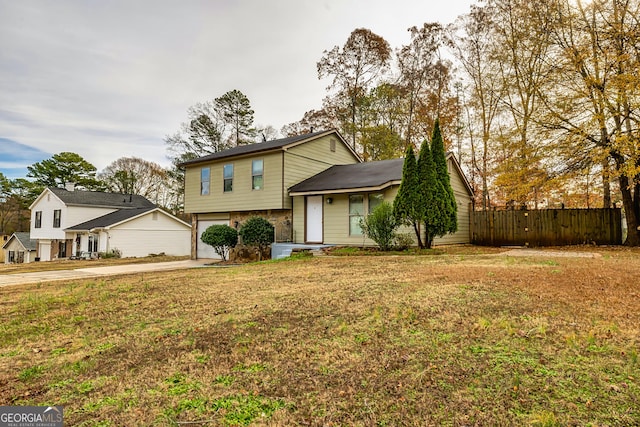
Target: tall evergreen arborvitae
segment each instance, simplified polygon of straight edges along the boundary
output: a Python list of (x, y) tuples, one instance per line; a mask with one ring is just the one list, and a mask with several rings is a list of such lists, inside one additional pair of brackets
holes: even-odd
[(423, 214), (422, 218), (425, 228), (425, 248), (431, 248), (434, 237), (445, 235), (446, 221), (444, 214), (444, 190), (441, 183), (437, 178), (436, 169), (432, 157), (428, 141), (424, 140), (421, 146), (420, 152), (417, 163), (417, 171), (419, 202), (422, 207)]
[(393, 212), (395, 217), (399, 222), (413, 227), (416, 234), (418, 244), (421, 249), (424, 246), (421, 238), (419, 225), (423, 218), (424, 207), (419, 194), (419, 184), (417, 166), (415, 155), (412, 147), (410, 144), (405, 153), (405, 158), (403, 166), (403, 172), (401, 184), (397, 195), (393, 204)]
[(442, 196), (444, 200), (443, 205), (445, 210), (444, 215), (446, 223), (443, 235), (449, 233), (453, 233), (457, 231), (457, 203), (451, 186), (444, 146), (439, 123), (439, 119), (436, 119), (432, 135), (431, 148), (431, 153), (436, 173), (437, 180), (441, 183), (444, 193)]

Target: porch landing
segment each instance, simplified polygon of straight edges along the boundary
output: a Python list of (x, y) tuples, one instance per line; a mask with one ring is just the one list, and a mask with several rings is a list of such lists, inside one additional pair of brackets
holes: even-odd
[(333, 246), (334, 245), (316, 244), (306, 244), (284, 243), (271, 243), (271, 259), (277, 259), (289, 257), (294, 249), (311, 250), (318, 250), (327, 247)]

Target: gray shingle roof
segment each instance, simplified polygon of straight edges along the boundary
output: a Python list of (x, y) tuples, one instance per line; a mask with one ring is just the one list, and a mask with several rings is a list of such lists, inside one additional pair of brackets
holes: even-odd
[[(32, 240), (30, 237), (30, 232), (15, 232), (12, 237), (15, 236), (16, 238), (26, 250), (31, 251), (35, 251), (37, 248), (37, 240)], [(3, 247), (7, 245), (11, 239), (10, 237), (3, 246)]]
[(74, 190), (76, 191), (69, 191), (63, 188), (59, 188), (51, 187), (50, 190), (67, 205), (95, 206), (119, 208), (152, 208), (156, 206), (144, 197), (137, 195), (133, 195), (114, 193)]
[(400, 181), (402, 178), (402, 174), (404, 159), (396, 159), (362, 163), (343, 165), (336, 165), (289, 188), (290, 193), (322, 192), (327, 191), (343, 190), (359, 188), (378, 187), (382, 186), (393, 181)]
[(184, 166), (192, 164), (222, 159), (235, 156), (251, 154), (266, 151), (282, 148), (288, 145), (308, 139), (312, 139), (320, 135), (327, 133), (331, 131), (322, 131), (320, 132), (309, 133), (301, 135), (257, 143), (239, 146), (201, 157), (181, 163), (180, 166)]
[(142, 208), (122, 209), (85, 222), (65, 229), (65, 231), (87, 231), (96, 228), (101, 228), (110, 226), (152, 210), (156, 207), (147, 208)]

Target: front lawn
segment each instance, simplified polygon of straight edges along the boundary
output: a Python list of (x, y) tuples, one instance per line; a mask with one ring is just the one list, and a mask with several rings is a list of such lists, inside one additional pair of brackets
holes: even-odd
[(360, 425), (540, 425), (640, 425), (640, 252), (623, 250), (600, 250), (600, 258), (518, 258), (468, 251), (417, 256), (390, 256), (310, 257), (225, 268), (209, 268), (0, 288), (0, 405), (64, 405), (66, 425), (185, 425), (308, 425), (317, 426)]
[(83, 268), (98, 267), (129, 264), (149, 263), (175, 261), (189, 259), (189, 256), (178, 256), (156, 255), (154, 256), (123, 258), (105, 258), (84, 260), (75, 260), (65, 259), (50, 261), (37, 262), (14, 264), (8, 264), (0, 263), (0, 274), (18, 274), (34, 272), (68, 270)]

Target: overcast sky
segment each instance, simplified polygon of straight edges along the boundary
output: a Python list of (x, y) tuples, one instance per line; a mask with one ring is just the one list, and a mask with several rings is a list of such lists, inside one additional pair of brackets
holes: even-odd
[(329, 80), (318, 80), (316, 66), (324, 51), (343, 44), (354, 29), (365, 27), (384, 37), (394, 50), (410, 40), (407, 28), (429, 22), (451, 23), (458, 15), (468, 12), (472, 0), (236, 0), (120, 0), (112, 1), (90, 0), (33, 1), (0, 0), (0, 171), (10, 178), (25, 177), (27, 166), (63, 151), (76, 152), (101, 170), (117, 158), (135, 156), (169, 166), (163, 137), (177, 131), (185, 119), (188, 107), (220, 96), (229, 90), (238, 89), (248, 97), (255, 112), (255, 125), (270, 125), (279, 130), (283, 125), (300, 120), (307, 110), (320, 108)]

